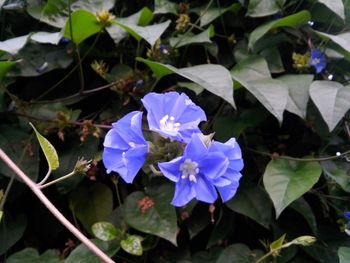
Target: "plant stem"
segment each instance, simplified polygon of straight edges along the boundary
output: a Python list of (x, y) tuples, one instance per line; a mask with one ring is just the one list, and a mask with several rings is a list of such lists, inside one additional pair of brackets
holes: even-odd
[(36, 185), (41, 189), (42, 189), (54, 184), (67, 179), (74, 175), (75, 173), (74, 171), (66, 175), (52, 181), (48, 183), (44, 184), (41, 182)]
[(259, 154), (261, 155), (270, 157), (272, 159), (281, 159), (298, 161), (307, 162), (316, 162), (327, 161), (332, 160), (339, 159), (346, 156), (350, 154), (350, 150), (344, 152), (338, 155), (331, 156), (327, 157), (311, 158), (300, 158), (282, 155), (282, 156), (272, 154), (265, 152), (258, 151), (253, 149), (247, 148), (248, 151)]
[(7, 186), (4, 194), (2, 198), (1, 197), (0, 207), (0, 211), (2, 211), (4, 207), (5, 202), (10, 191), (10, 190), (12, 187), (15, 177), (15, 175), (12, 175), (9, 182)]
[(0, 157), (9, 168), (25, 183), (38, 198), (55, 217), (74, 235), (93, 253), (101, 260), (106, 263), (116, 263), (110, 258), (94, 244), (85, 236), (72, 224), (66, 219), (63, 215), (50, 201), (43, 193), (40, 189), (21, 169), (8, 157), (4, 151), (0, 147)]

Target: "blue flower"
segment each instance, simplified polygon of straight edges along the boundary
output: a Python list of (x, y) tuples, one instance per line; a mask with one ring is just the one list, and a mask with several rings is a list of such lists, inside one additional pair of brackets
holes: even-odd
[(142, 100), (144, 106), (147, 110), (147, 118), (150, 130), (154, 131), (165, 137), (182, 142), (186, 142), (190, 141), (192, 134), (200, 132), (198, 126), (201, 121), (206, 121), (206, 117), (204, 111), (198, 106), (193, 103), (185, 93), (180, 94), (176, 92), (170, 92), (163, 94), (152, 93), (146, 95)]
[(143, 165), (146, 159), (148, 151), (148, 145), (144, 138), (143, 138), (141, 125), (142, 121), (142, 112), (138, 111), (134, 111), (126, 115), (118, 121), (112, 124), (113, 127), (107, 134), (104, 141), (104, 149), (102, 157), (103, 162), (107, 170), (107, 173), (114, 171), (118, 173), (127, 183), (131, 183), (136, 175)]
[(309, 63), (310, 66), (314, 67), (314, 68), (316, 71), (316, 73), (319, 73), (323, 71), (326, 66), (326, 58), (325, 56), (320, 50), (316, 49), (311, 49), (311, 51)]
[(194, 133), (189, 143), (185, 148), (183, 156), (175, 158), (174, 160), (168, 162), (158, 163), (159, 167), (165, 177), (176, 183), (174, 197), (171, 203), (175, 206), (184, 206), (194, 198), (207, 203), (214, 203), (218, 196), (215, 188), (213, 182), (223, 187), (230, 184), (231, 182), (225, 178), (221, 178), (229, 166), (229, 159), (221, 152), (216, 151), (210, 152), (203, 141), (203, 135), (198, 133)]
[[(234, 138), (232, 138), (225, 143), (222, 143), (215, 141), (212, 142), (209, 148), (209, 152), (222, 152), (228, 160), (229, 164), (224, 174), (219, 178), (221, 180), (214, 180), (213, 183), (217, 188), (223, 201), (225, 202), (231, 199), (236, 193), (237, 189), (239, 185), (239, 181), (242, 176), (240, 172), (243, 168), (244, 164), (243, 162), (241, 150), (238, 144)], [(224, 182), (224, 179), (229, 181), (230, 183), (226, 185), (221, 185), (220, 183)]]
[(349, 221), (350, 221), (350, 211), (346, 211), (348, 212), (344, 212), (344, 218)]

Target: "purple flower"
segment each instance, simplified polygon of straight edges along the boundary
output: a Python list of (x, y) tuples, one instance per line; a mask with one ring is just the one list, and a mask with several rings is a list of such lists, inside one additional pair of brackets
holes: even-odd
[(200, 132), (198, 126), (201, 121), (206, 121), (206, 117), (204, 111), (198, 106), (193, 103), (185, 93), (180, 94), (176, 92), (170, 92), (163, 94), (152, 93), (146, 95), (142, 100), (144, 106), (147, 110), (147, 118), (150, 130), (157, 132), (164, 137), (183, 142), (188, 142), (191, 138), (192, 134)]
[(325, 56), (320, 50), (316, 49), (311, 49), (311, 51), (309, 63), (310, 66), (314, 67), (314, 70), (315, 68), (317, 74), (323, 71), (326, 66), (326, 58)]
[(198, 133), (194, 133), (189, 143), (185, 148), (183, 156), (175, 158), (174, 160), (167, 162), (159, 163), (159, 167), (165, 177), (176, 183), (175, 190), (175, 194), (172, 203), (175, 206), (184, 206), (194, 198), (207, 203), (214, 203), (217, 198), (217, 193), (213, 183), (214, 182), (221, 187), (228, 185), (232, 182), (222, 177), (229, 165), (229, 160), (222, 152), (216, 151), (209, 151), (203, 141), (203, 135)]
[(145, 162), (148, 151), (148, 145), (144, 138), (143, 138), (141, 126), (142, 118), (142, 112), (138, 111), (135, 111), (128, 114), (118, 121), (112, 124), (113, 128), (106, 135), (104, 143), (104, 149), (102, 157), (103, 161), (108, 173), (115, 171), (123, 178), (125, 182), (130, 183), (132, 182), (134, 178)]
[[(225, 143), (222, 143), (215, 141), (212, 142), (209, 148), (209, 152), (219, 152), (223, 153), (228, 160), (229, 164), (224, 174), (219, 178), (221, 180), (214, 180), (213, 183), (217, 188), (223, 201), (225, 202), (231, 199), (236, 193), (237, 189), (239, 185), (239, 181), (242, 176), (240, 172), (243, 168), (244, 164), (243, 162), (241, 150), (238, 144), (234, 138), (232, 138)], [(222, 185), (220, 183), (224, 182), (223, 178), (231, 183)]]

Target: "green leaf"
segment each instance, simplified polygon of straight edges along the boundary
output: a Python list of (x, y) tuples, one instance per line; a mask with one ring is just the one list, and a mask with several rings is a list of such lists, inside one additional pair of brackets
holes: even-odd
[(348, 247), (339, 247), (338, 251), (339, 263), (349, 263), (350, 261), (350, 248)]
[(216, 261), (216, 263), (225, 263), (229, 262), (246, 263), (254, 263), (263, 255), (262, 251), (258, 250), (250, 250), (246, 245), (242, 244), (234, 244), (225, 248), (220, 255)]
[(275, 160), (271, 160), (267, 166), (263, 177), (264, 187), (272, 200), (276, 211), (276, 218), (278, 218), (282, 211), (295, 200), (311, 189), (313, 185), (317, 182), (321, 174), (321, 168), (318, 162), (307, 162), (279, 159)]
[[(34, 181), (36, 181), (38, 177), (39, 173), (39, 148), (36, 142), (32, 143), (30, 142), (31, 136), (25, 132), (22, 127), (17, 126), (13, 127), (9, 126), (8, 127), (4, 126), (5, 127), (0, 126), (0, 147), (11, 159), (23, 171)], [(13, 177), (13, 172), (4, 162), (0, 162), (0, 174), (9, 177)], [(28, 151), (30, 148), (31, 152)]]
[(15, 66), (17, 62), (9, 61), (0, 61), (0, 81), (2, 80), (10, 69), (13, 68), (14, 64)]
[(122, 249), (128, 253), (132, 255), (140, 256), (144, 253), (143, 252), (141, 241), (144, 239), (142, 237), (135, 235), (128, 235), (127, 239), (122, 240), (120, 243)]
[(49, 44), (56, 45), (60, 42), (60, 40), (62, 37), (61, 32), (53, 32), (55, 33), (47, 32), (37, 32), (30, 35), (29, 36), (30, 39), (39, 43)]
[(155, 0), (154, 3), (154, 14), (164, 14), (171, 13), (177, 15), (178, 11), (178, 5), (167, 0)]
[[(173, 206), (170, 205), (173, 193), (173, 189), (166, 184), (162, 184), (155, 189), (153, 188), (149, 193), (149, 197), (142, 192), (138, 191), (134, 192), (127, 197), (123, 206), (123, 212), (124, 218), (128, 225), (142, 232), (155, 235), (165, 239), (176, 245), (177, 225), (177, 220), (175, 210)], [(149, 207), (142, 209), (142, 202), (148, 201)]]
[(43, 254), (39, 255), (38, 251), (36, 249), (32, 248), (26, 248), (14, 254), (7, 258), (6, 263), (34, 263), (32, 262), (39, 263), (59, 263), (64, 261), (59, 258), (59, 251), (57, 250), (48, 250), (43, 253)]
[(2, 221), (0, 221), (0, 256), (8, 250), (21, 239), (27, 227), (27, 217), (25, 214), (21, 214), (10, 218), (10, 217), (9, 213), (6, 213)]
[(72, 55), (67, 54), (67, 49), (61, 46), (59, 47), (51, 45), (42, 45), (37, 43), (29, 42), (19, 51), (19, 55), (21, 60), (18, 64), (17, 62), (16, 68), (9, 73), (8, 76), (37, 76), (48, 72), (58, 68), (66, 68), (71, 64), (72, 60)]
[(325, 5), (336, 14), (342, 18), (343, 19), (345, 19), (345, 12), (344, 5), (342, 0), (317, 0), (321, 3)]
[(233, 98), (233, 83), (229, 71), (224, 67), (220, 65), (209, 64), (193, 66), (194, 67), (182, 68), (178, 69), (170, 65), (155, 62), (141, 58), (137, 58), (136, 60), (144, 63), (151, 68), (153, 72), (157, 77), (159, 79), (167, 75), (175, 73), (196, 83), (203, 87), (207, 90), (222, 98), (232, 105), (235, 109), (235, 104)]
[(226, 204), (230, 209), (236, 212), (247, 216), (261, 225), (267, 229), (269, 229), (269, 225), (271, 224), (272, 212), (272, 204), (266, 192), (261, 187), (257, 185), (245, 184), (241, 184), (235, 196), (229, 201)]
[(260, 107), (251, 108), (246, 110), (241, 110), (239, 115), (233, 116), (226, 116), (218, 117), (214, 123), (213, 128), (215, 132), (215, 139), (219, 141), (226, 141), (233, 137), (238, 138), (246, 129), (255, 127), (265, 120), (269, 115), (269, 114), (264, 108), (260, 106)]
[(315, 75), (307, 75), (301, 74), (295, 75), (291, 75), (286, 74), (278, 78), (281, 82), (285, 84), (288, 88), (289, 95), (286, 107), (286, 110), (299, 116), (304, 119), (306, 118), (307, 105), (309, 98), (309, 89)]
[(110, 25), (111, 26), (106, 27), (106, 30), (114, 41), (116, 45), (117, 44), (122, 40), (128, 36), (128, 32), (125, 29), (118, 25), (118, 24), (133, 25), (140, 25), (144, 26), (148, 24), (153, 18), (153, 13), (146, 7), (144, 7), (144, 8), (138, 11), (138, 12), (127, 17), (118, 18), (113, 21), (115, 22)]
[(269, 69), (271, 73), (281, 73), (285, 71), (281, 57), (280, 53), (277, 47), (270, 47), (265, 49), (260, 52), (260, 55), (264, 57), (268, 64)]
[(148, 42), (152, 47), (155, 43), (165, 31), (168, 27), (172, 21), (168, 20), (162, 23), (143, 27), (132, 24), (125, 24), (121, 23), (117, 20), (113, 22), (125, 30), (133, 37), (139, 42), (142, 38), (143, 39)]
[(95, 236), (96, 237), (101, 240), (105, 241), (109, 241), (115, 239), (119, 236), (121, 235), (121, 234), (120, 230), (116, 229), (113, 224), (112, 224), (108, 222), (98, 222), (94, 224), (93, 224), (91, 228), (92, 231)]
[(231, 74), (232, 78), (242, 84), (248, 91), (254, 95), (269, 112), (275, 116), (280, 123), (282, 123), (283, 117), (283, 113), (287, 104), (288, 98), (288, 88), (285, 84), (280, 81), (276, 79), (272, 79), (268, 67), (267, 62), (263, 58), (259, 57), (251, 57), (239, 63), (231, 70)]
[(349, 177), (347, 173), (350, 167), (349, 163), (342, 160), (334, 160), (330, 161), (322, 162), (321, 164), (323, 171), (327, 177), (339, 184), (342, 189), (347, 192), (350, 193), (350, 182)]
[(205, 7), (198, 8), (198, 12), (197, 12), (200, 18), (200, 26), (202, 27), (207, 25), (214, 21), (216, 19), (223, 15), (225, 13), (230, 11), (236, 13), (241, 7), (242, 6), (238, 3), (235, 3), (225, 8), (213, 7), (212, 7), (206, 10)]
[(250, 35), (249, 40), (249, 45), (248, 43), (249, 48), (253, 48), (254, 44), (258, 40), (268, 32), (269, 30), (281, 27), (291, 27), (296, 28), (302, 25), (307, 23), (310, 19), (310, 13), (307, 11), (303, 10), (295, 14), (276, 20), (271, 21), (264, 24), (256, 28)]
[(91, 232), (91, 228), (94, 223), (102, 221), (106, 221), (108, 217), (111, 213), (113, 209), (113, 196), (111, 190), (105, 185), (101, 183), (96, 183), (88, 187), (81, 186), (71, 193), (70, 198), (70, 207), (75, 217), (82, 223), (84, 227), (87, 231)]
[[(57, 170), (53, 172), (52, 179), (56, 179), (64, 175), (70, 173), (73, 169), (79, 157), (84, 157), (85, 160), (93, 159), (98, 151), (99, 141), (96, 137), (90, 136), (82, 143), (80, 142), (78, 137), (69, 138), (65, 139), (65, 141), (62, 145), (62, 150), (60, 150), (60, 166)], [(55, 185), (57, 190), (62, 194), (66, 194), (75, 189), (78, 185), (84, 178), (83, 176), (74, 176), (60, 182)]]
[(280, 8), (278, 4), (279, 0), (250, 0), (249, 3), (248, 8), (247, 15), (251, 17), (262, 17), (271, 15), (276, 13), (280, 11)]
[[(27, 12), (33, 17), (41, 22), (43, 22), (55, 27), (59, 28), (63, 28), (65, 24), (68, 19), (69, 13), (68, 1), (64, 0), (49, 0), (44, 4), (40, 1), (28, 1)], [(71, 11), (81, 10), (85, 10), (95, 14), (96, 13), (103, 10), (110, 10), (115, 5), (115, 0), (71, 0)]]
[(98, 22), (95, 15), (88, 11), (82, 10), (78, 10), (71, 14), (71, 16), (66, 23), (64, 29), (64, 37), (71, 39), (77, 46), (86, 39), (91, 36), (101, 31), (102, 27)]
[(317, 31), (315, 31), (318, 35), (327, 40), (329, 39), (331, 40), (342, 48), (348, 52), (350, 52), (350, 32), (347, 32), (336, 35), (333, 35)]
[(207, 43), (212, 43), (210, 39), (212, 37), (215, 35), (214, 28), (214, 26), (210, 25), (206, 30), (196, 35), (178, 35), (180, 36), (170, 38), (169, 41), (170, 45), (177, 48), (188, 45), (192, 44)]
[(280, 249), (283, 244), (283, 243), (285, 239), (286, 234), (283, 234), (280, 238), (274, 241), (270, 244), (270, 250), (275, 250)]
[[(101, 263), (101, 259), (94, 255), (84, 244), (81, 244), (75, 248), (69, 255), (64, 262), (65, 263)], [(93, 243), (109, 256), (111, 257), (117, 253), (120, 248), (118, 244), (118, 242), (110, 241), (112, 242), (106, 242), (101, 240), (95, 239), (91, 239), (92, 243)]]
[(317, 221), (315, 216), (310, 205), (306, 202), (304, 198), (301, 197), (291, 203), (290, 207), (300, 214), (300, 215), (304, 217), (310, 227), (312, 231), (316, 236), (317, 232)]
[(43, 136), (38, 132), (32, 123), (29, 123), (32, 127), (35, 132), (35, 133), (46, 159), (50, 170), (56, 170), (59, 166), (59, 159), (56, 150), (52, 144)]
[[(320, 112), (330, 131), (332, 131), (350, 108), (350, 85), (344, 87), (341, 83), (333, 81), (328, 81), (324, 80), (322, 81), (315, 81), (311, 84), (310, 89), (310, 96), (313, 101)], [(327, 98), (327, 103), (325, 103), (325, 98)]]
[(27, 41), (28, 37), (28, 35), (24, 35), (26, 36), (22, 36), (9, 39), (4, 41), (0, 41), (0, 50), (3, 51), (4, 51), (13, 55), (18, 53), (18, 51), (24, 47)]

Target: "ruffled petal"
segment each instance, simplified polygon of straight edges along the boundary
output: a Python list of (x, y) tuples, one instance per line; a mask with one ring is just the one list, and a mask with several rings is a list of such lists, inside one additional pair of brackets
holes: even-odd
[(196, 193), (194, 189), (190, 183), (188, 181), (184, 180), (180, 180), (177, 184), (176, 182), (174, 197), (172, 201), (172, 205), (179, 207), (186, 205), (188, 203), (195, 197)]
[(192, 183), (194, 188), (195, 188), (196, 198), (197, 200), (202, 201), (208, 203), (214, 203), (217, 198), (217, 193), (214, 186), (204, 177), (206, 176), (198, 176), (197, 181), (196, 183)]
[(180, 165), (184, 162), (184, 158), (183, 157), (179, 157), (172, 160), (173, 161), (159, 163), (158, 165), (161, 171), (165, 177), (174, 182), (178, 182), (181, 177)]

